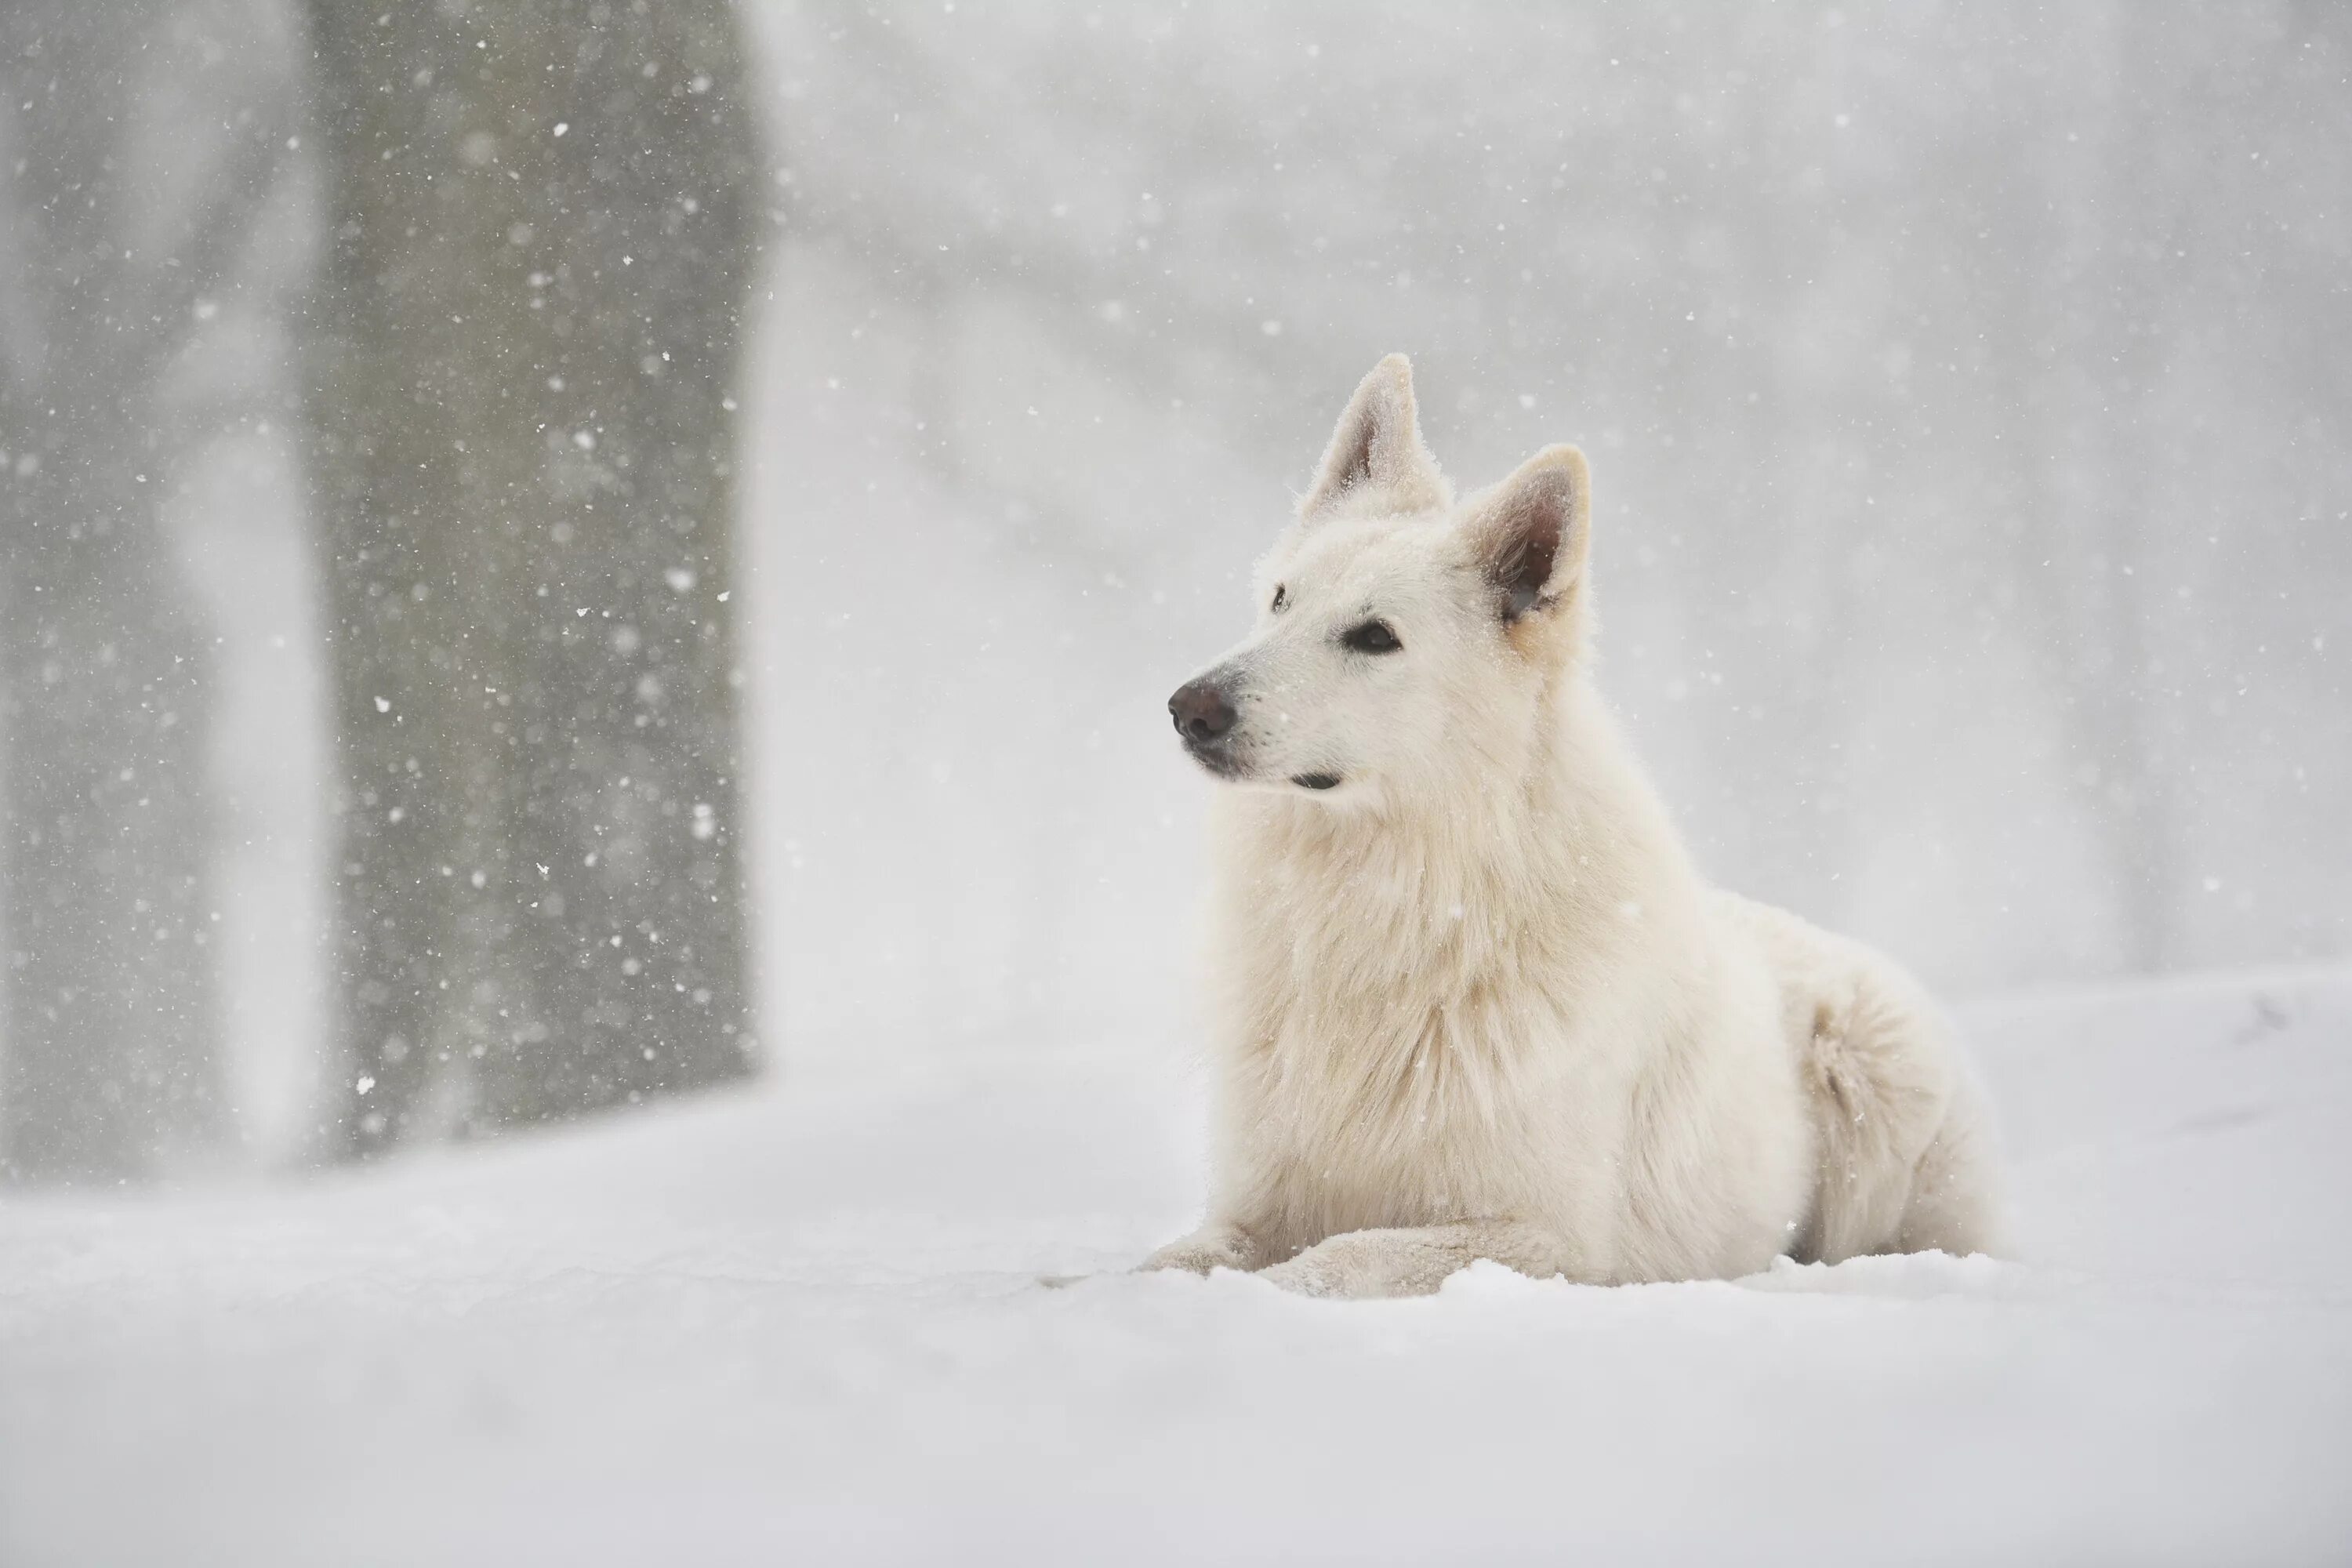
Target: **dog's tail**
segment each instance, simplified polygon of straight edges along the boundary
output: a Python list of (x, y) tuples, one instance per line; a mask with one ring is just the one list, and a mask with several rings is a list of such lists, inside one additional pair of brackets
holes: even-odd
[(1819, 1176), (1803, 1255), (1830, 1263), (1858, 1255), (1937, 1249), (1957, 1254), (1992, 1250), (1998, 1245), (1997, 1156), (1986, 1100), (1948, 1026), (1929, 1004), (1896, 977), (1862, 969), (1846, 986), (1816, 1001), (1805, 1066), (1817, 1133)]

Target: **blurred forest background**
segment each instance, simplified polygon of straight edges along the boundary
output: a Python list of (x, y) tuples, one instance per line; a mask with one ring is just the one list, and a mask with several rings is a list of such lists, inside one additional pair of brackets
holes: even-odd
[(1483, 483), (1547, 440), (1578, 439), (1595, 461), (1603, 679), (1714, 876), (1888, 945), (1949, 993), (2346, 954), (2352, 784), (2352, 13), (2327, 4), (1901, 7), (866, 6), (691, 0), (11, 0), (0, 37), (0, 1171), (30, 1181), (299, 1166), (634, 1102), (767, 1068), (917, 1071), (942, 1053), (1182, 1049), (1201, 782), (1165, 735), (1164, 693), (1244, 626), (1244, 584), (1357, 377), (1385, 351), (1414, 355), (1431, 443), (1459, 480)]

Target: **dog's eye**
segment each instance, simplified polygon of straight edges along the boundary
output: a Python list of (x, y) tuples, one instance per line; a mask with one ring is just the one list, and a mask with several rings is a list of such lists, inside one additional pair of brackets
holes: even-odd
[(1287, 602), (1286, 586), (1283, 584), (1277, 584), (1270, 605), (1272, 613), (1279, 613), (1285, 609)]
[(1391, 626), (1382, 621), (1373, 620), (1360, 624), (1347, 632), (1342, 639), (1346, 647), (1356, 651), (1370, 654), (1384, 654), (1402, 650), (1402, 644)]

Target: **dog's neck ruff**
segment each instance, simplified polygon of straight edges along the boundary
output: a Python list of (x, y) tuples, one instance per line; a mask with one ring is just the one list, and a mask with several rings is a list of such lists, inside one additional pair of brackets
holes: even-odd
[(1414, 1006), (1447, 1006), (1529, 958), (1525, 947), (1570, 928), (1592, 933), (1595, 962), (1604, 962), (1611, 931), (1659, 879), (1661, 859), (1671, 883), (1690, 878), (1680, 847), (1589, 684), (1572, 677), (1545, 707), (1518, 770), (1492, 767), (1490, 758), (1443, 803), (1392, 799), (1358, 809), (1334, 809), (1307, 795), (1234, 795), (1225, 804), (1241, 816), (1218, 881), (1227, 917), (1287, 953), (1287, 984), (1303, 1003), (1315, 992), (1335, 1005), (1348, 988), (1370, 986), (1409, 994)]

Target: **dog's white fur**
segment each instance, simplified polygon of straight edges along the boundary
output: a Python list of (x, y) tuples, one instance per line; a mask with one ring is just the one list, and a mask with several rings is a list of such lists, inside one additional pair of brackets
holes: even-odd
[[(1213, 971), (1219, 1112), (1209, 1221), (1143, 1267), (1246, 1269), (1310, 1295), (1422, 1294), (1479, 1258), (1539, 1277), (1607, 1282), (1741, 1276), (1784, 1254), (1801, 1259), (1992, 1246), (1997, 1204), (1994, 1142), (1973, 1077), (1930, 1002), (1895, 964), (1862, 946), (1704, 884), (1588, 678), (1588, 467), (1575, 447), (1549, 447), (1496, 486), (1458, 502), (1420, 439), (1408, 363), (1391, 355), (1359, 387), (1295, 522), (1260, 567), (1257, 629), (1202, 678), (1233, 699), (1232, 733), (1196, 752), (1229, 780), (1213, 806)], [(1355, 651), (1341, 637), (1373, 618), (1402, 638), (1398, 652)]]

